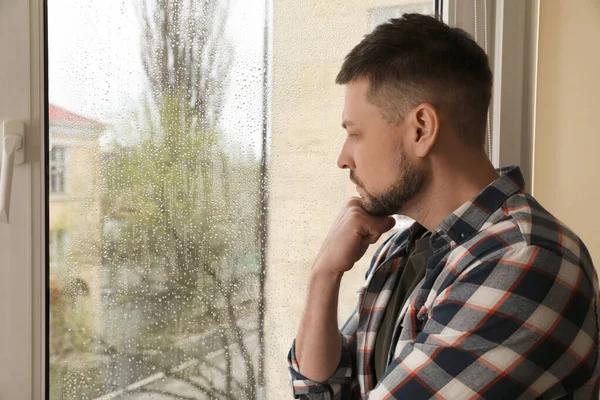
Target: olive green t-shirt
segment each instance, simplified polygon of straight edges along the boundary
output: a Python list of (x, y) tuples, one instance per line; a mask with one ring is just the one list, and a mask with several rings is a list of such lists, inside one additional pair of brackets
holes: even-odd
[(392, 337), (398, 316), (404, 304), (418, 283), (422, 280), (425, 275), (426, 265), (429, 258), (432, 254), (429, 244), (429, 236), (415, 240), (412, 250), (406, 259), (404, 267), (399, 271), (395, 286), (385, 311), (384, 317), (376, 338), (374, 354), (376, 379), (379, 382), (383, 376), (387, 367), (387, 360), (393, 338)]

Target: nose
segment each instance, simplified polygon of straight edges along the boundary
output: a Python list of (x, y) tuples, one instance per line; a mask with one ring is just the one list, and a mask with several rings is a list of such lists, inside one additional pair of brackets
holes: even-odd
[(337, 160), (337, 166), (341, 169), (355, 169), (355, 165), (354, 161), (347, 148), (347, 141), (346, 141), (343, 146)]

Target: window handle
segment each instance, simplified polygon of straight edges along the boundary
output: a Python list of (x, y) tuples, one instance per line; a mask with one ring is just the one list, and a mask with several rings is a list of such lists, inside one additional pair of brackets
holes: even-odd
[(24, 140), (25, 126), (22, 121), (5, 121), (3, 125), (4, 131), (3, 136), (3, 146), (1, 167), (0, 174), (0, 223), (9, 223), (9, 218), (10, 204), (14, 165), (24, 163)]

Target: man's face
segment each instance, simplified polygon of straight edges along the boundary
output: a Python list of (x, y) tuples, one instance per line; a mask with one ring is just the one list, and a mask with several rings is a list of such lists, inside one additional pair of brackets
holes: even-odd
[(366, 100), (368, 81), (363, 79), (347, 84), (342, 124), (347, 132), (347, 137), (338, 160), (338, 167), (350, 169), (350, 180), (357, 185), (357, 190), (363, 199), (363, 208), (372, 215), (383, 216), (401, 213), (405, 204), (419, 193), (423, 185), (425, 175), (410, 158), (406, 150), (410, 132), (409, 125), (406, 120), (397, 125), (393, 126), (386, 121), (378, 108)]

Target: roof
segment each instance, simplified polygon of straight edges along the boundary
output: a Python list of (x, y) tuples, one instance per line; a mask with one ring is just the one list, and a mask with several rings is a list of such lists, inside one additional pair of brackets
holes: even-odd
[(48, 113), (49, 111), (49, 121), (53, 123), (63, 124), (61, 123), (70, 124), (75, 124), (93, 126), (101, 126), (102, 123), (76, 114), (50, 103)]

